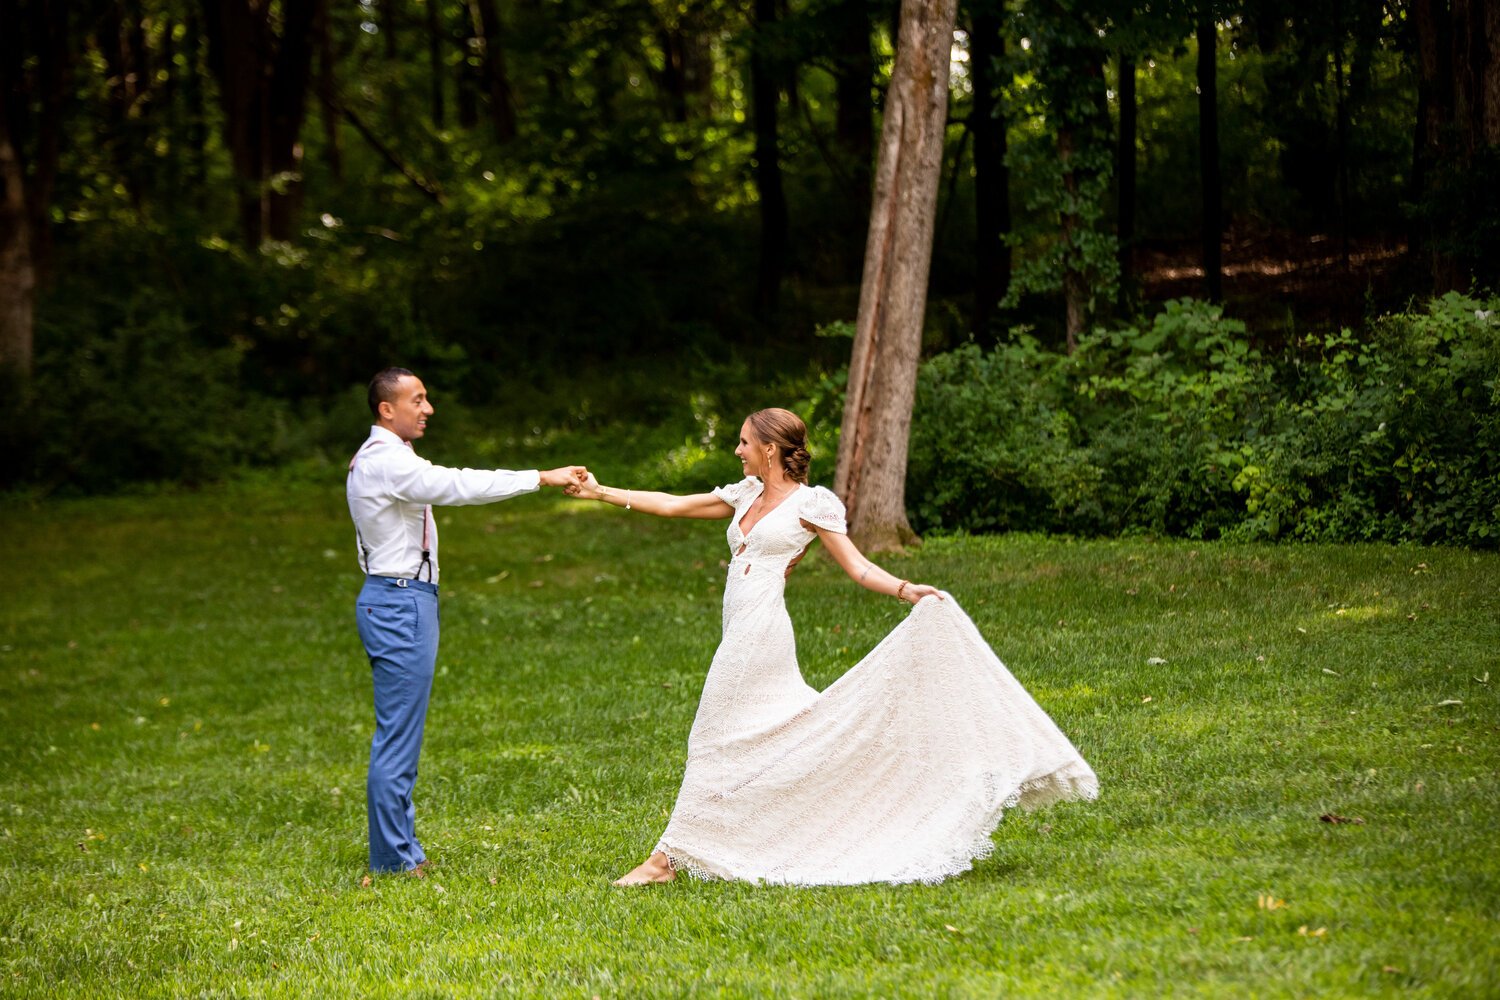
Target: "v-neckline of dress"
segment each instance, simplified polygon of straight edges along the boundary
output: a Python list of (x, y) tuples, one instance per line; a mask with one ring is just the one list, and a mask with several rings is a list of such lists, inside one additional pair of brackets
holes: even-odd
[(766, 488), (765, 483), (760, 481), (760, 491), (747, 508), (745, 514), (736, 518), (736, 527), (740, 534), (742, 542), (742, 546), (747, 543), (750, 536), (756, 529), (787, 502), (802, 488), (802, 484), (798, 484), (783, 497), (776, 505), (766, 512), (747, 530), (743, 526), (744, 515), (748, 515), (750, 506), (764, 494)]

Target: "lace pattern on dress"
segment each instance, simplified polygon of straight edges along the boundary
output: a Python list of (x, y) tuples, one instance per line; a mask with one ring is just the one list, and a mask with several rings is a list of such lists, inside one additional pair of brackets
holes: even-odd
[(752, 476), (739, 482), (716, 487), (711, 491), (713, 495), (727, 503), (738, 512), (744, 504), (752, 501), (761, 487), (760, 481)]
[(997, 657), (953, 597), (924, 599), (871, 652), (821, 694), (807, 685), (799, 672), (781, 572), (748, 572), (741, 563), (777, 559), (805, 544), (809, 534), (796, 517), (773, 514), (752, 530), (747, 553), (731, 562), (726, 583), (723, 639), (709, 669), (689, 743), (686, 772), (671, 817), (656, 846), (676, 869), (698, 877), (790, 885), (937, 882), (967, 870), (994, 849), (989, 835), (1009, 807), (1036, 808), (1058, 800), (1097, 797), (1098, 779), (1076, 749)]
[(820, 485), (809, 489), (803, 495), (799, 512), (801, 519), (816, 526), (842, 534), (847, 534), (844, 503), (830, 490)]

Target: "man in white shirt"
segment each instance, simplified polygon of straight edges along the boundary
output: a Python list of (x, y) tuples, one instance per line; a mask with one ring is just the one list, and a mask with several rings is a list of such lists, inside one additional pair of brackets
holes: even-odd
[(421, 380), (404, 368), (387, 368), (373, 377), (367, 398), (376, 421), (366, 442), (350, 462), (347, 484), (348, 505), (355, 525), (359, 562), (367, 578), (357, 601), (358, 630), (372, 667), (376, 721), (367, 780), (370, 870), (377, 872), (408, 871), (421, 877), (429, 861), (415, 835), (412, 796), (438, 646), (438, 537), (431, 507), (490, 503), (551, 486), (585, 482), (588, 471), (579, 465), (543, 471), (454, 469), (434, 465), (416, 455), (411, 443), (424, 435), (427, 421), (434, 411)]

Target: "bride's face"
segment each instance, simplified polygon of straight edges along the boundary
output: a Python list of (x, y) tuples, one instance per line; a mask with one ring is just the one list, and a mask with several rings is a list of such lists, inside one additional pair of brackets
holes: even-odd
[(739, 441), (734, 453), (741, 460), (745, 475), (764, 479), (767, 462), (766, 452), (773, 447), (761, 441), (756, 437), (751, 422), (747, 419), (742, 425), (739, 435)]

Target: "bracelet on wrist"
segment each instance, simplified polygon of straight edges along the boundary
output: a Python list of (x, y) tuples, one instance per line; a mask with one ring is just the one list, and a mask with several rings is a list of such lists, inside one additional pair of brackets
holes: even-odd
[(904, 592), (909, 585), (909, 581), (903, 579), (901, 582), (895, 595), (898, 600), (904, 600)]

